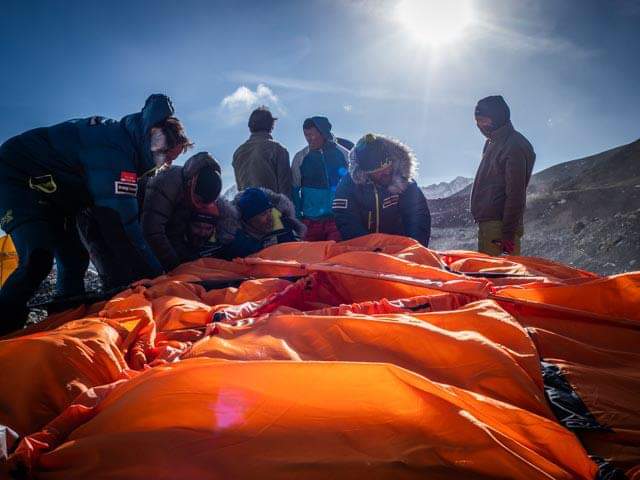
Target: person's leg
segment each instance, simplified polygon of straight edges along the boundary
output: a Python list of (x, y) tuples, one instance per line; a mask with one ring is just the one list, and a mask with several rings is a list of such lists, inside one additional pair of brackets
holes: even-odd
[[(148, 273), (148, 266), (146, 261), (127, 236), (119, 216), (115, 211), (109, 208), (95, 206), (81, 210), (76, 218), (80, 240), (88, 251), (91, 261), (98, 272), (102, 285), (103, 290), (107, 291), (118, 288), (125, 288), (133, 282), (145, 277)], [(126, 258), (126, 262), (121, 261)]]
[(324, 230), (324, 236), (326, 240), (332, 240), (338, 242), (342, 240), (341, 236), (336, 224), (335, 220), (331, 219), (325, 221)]
[(76, 226), (75, 219), (69, 218), (65, 220), (61, 219), (56, 226), (55, 245), (55, 257), (57, 269), (56, 292), (56, 296), (65, 297), (77, 296), (85, 293), (84, 279), (89, 263), (89, 254), (80, 239)]
[(502, 238), (502, 221), (487, 221), (478, 223), (478, 251), (493, 256), (500, 256), (502, 252), (501, 245), (500, 243)]
[(314, 220), (306, 219), (302, 219), (303, 223), (307, 226), (307, 231), (304, 240), (312, 242), (315, 241), (320, 241), (324, 240), (323, 233), (322, 222)]
[(23, 327), (27, 319), (28, 311), (26, 305), (51, 270), (54, 256), (53, 239), (49, 223), (44, 221), (33, 221), (23, 223), (11, 231), (10, 235), (15, 245), (19, 260), (17, 269), (10, 275), (0, 290), (0, 310), (3, 320), (0, 324), (0, 335), (4, 335)]
[(516, 232), (516, 234), (514, 238), (514, 243), (515, 247), (514, 250), (513, 255), (518, 256), (522, 255), (521, 254), (521, 249), (522, 239), (524, 232), (524, 231), (523, 227), (520, 227)]

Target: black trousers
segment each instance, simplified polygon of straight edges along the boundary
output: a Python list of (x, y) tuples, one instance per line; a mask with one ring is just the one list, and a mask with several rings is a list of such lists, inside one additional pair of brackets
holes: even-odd
[(74, 219), (67, 217), (57, 217), (48, 211), (49, 219), (31, 219), (22, 223), (16, 218), (17, 227), (10, 232), (18, 255), (18, 267), (9, 277), (0, 290), (0, 336), (22, 327), (27, 319), (27, 303), (50, 272), (55, 258), (57, 270), (57, 277), (55, 295), (60, 296), (72, 296), (84, 294), (84, 278), (89, 262), (89, 255), (80, 240)]

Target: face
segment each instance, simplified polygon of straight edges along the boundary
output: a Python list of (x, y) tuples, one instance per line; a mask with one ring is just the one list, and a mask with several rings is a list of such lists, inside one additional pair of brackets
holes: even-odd
[(200, 247), (213, 235), (215, 227), (211, 224), (200, 222), (191, 222), (189, 225), (189, 238), (190, 242), (193, 246)]
[(322, 148), (325, 142), (325, 139), (319, 130), (315, 127), (312, 127), (308, 129), (303, 129), (304, 134), (305, 138), (308, 143), (311, 150), (316, 150)]
[(273, 229), (273, 222), (272, 209), (268, 209), (263, 212), (251, 218), (247, 222), (253, 229), (261, 233), (265, 234), (271, 232)]
[(482, 116), (476, 116), (475, 118), (477, 126), (483, 135), (488, 136), (492, 131), (492, 127), (493, 127), (491, 118)]
[(371, 181), (378, 185), (385, 186), (390, 185), (393, 179), (393, 165), (389, 165), (381, 170), (377, 171), (374, 173), (369, 173), (369, 178), (370, 176)]
[(184, 144), (177, 145), (172, 148), (167, 148), (166, 143), (166, 137), (161, 128), (155, 127), (151, 129), (151, 142), (150, 147), (154, 161), (155, 166), (159, 167), (163, 165), (171, 165), (174, 160), (181, 154), (184, 149)]

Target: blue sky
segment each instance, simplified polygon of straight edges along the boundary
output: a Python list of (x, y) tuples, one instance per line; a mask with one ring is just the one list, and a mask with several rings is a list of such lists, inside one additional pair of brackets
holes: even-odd
[(148, 93), (169, 93), (198, 151), (207, 149), (223, 164), (225, 184), (232, 182), (230, 162), (234, 150), (248, 135), (246, 121), (249, 111), (258, 104), (269, 104), (280, 118), (274, 134), (293, 154), (304, 145), (301, 127), (304, 118), (318, 114), (328, 115), (336, 133), (354, 140), (369, 131), (393, 135), (413, 147), (421, 163), (420, 180), (423, 184), (475, 174), (483, 141), (473, 122), (473, 108), (479, 97), (502, 93), (510, 104), (514, 125), (531, 140), (538, 154), (536, 170), (633, 141), (640, 136), (640, 28), (640, 0), (583, 1), (470, 0), (474, 18), (456, 41), (434, 47), (420, 43), (395, 16), (397, 0), (327, 0), (239, 2), (189, 1), (176, 2), (96, 1), (43, 2), (3, 0), (0, 12), (0, 93), (0, 141), (27, 129), (78, 117), (99, 114), (116, 118), (140, 109)]

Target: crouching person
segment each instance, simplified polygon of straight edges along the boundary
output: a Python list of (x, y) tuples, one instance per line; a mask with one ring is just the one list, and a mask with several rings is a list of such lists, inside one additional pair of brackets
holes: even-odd
[(306, 232), (306, 228), (304, 224), (295, 218), (295, 209), (291, 201), (285, 196), (265, 189), (249, 188), (237, 194), (233, 203), (239, 214), (239, 223), (232, 240), (224, 249), (226, 258), (231, 259), (250, 255), (270, 246), (281, 243), (300, 241)]
[(350, 152), (349, 174), (339, 182), (333, 204), (333, 210), (341, 236), (345, 240), (373, 233), (385, 233), (410, 237), (428, 247), (431, 227), (431, 218), (426, 199), (415, 180), (417, 161), (414, 154), (408, 147), (397, 141), (381, 135), (366, 134)]
[(193, 215), (198, 212), (208, 212), (210, 222), (216, 223), (211, 218), (215, 217), (218, 210), (217, 200), (222, 186), (220, 174), (221, 169), (217, 161), (208, 152), (200, 152), (187, 160), (184, 166), (171, 166), (150, 179), (147, 186), (142, 211), (142, 228), (146, 240), (165, 270), (170, 271), (182, 263), (198, 258), (198, 248), (194, 248), (192, 232), (203, 234), (193, 223)]

